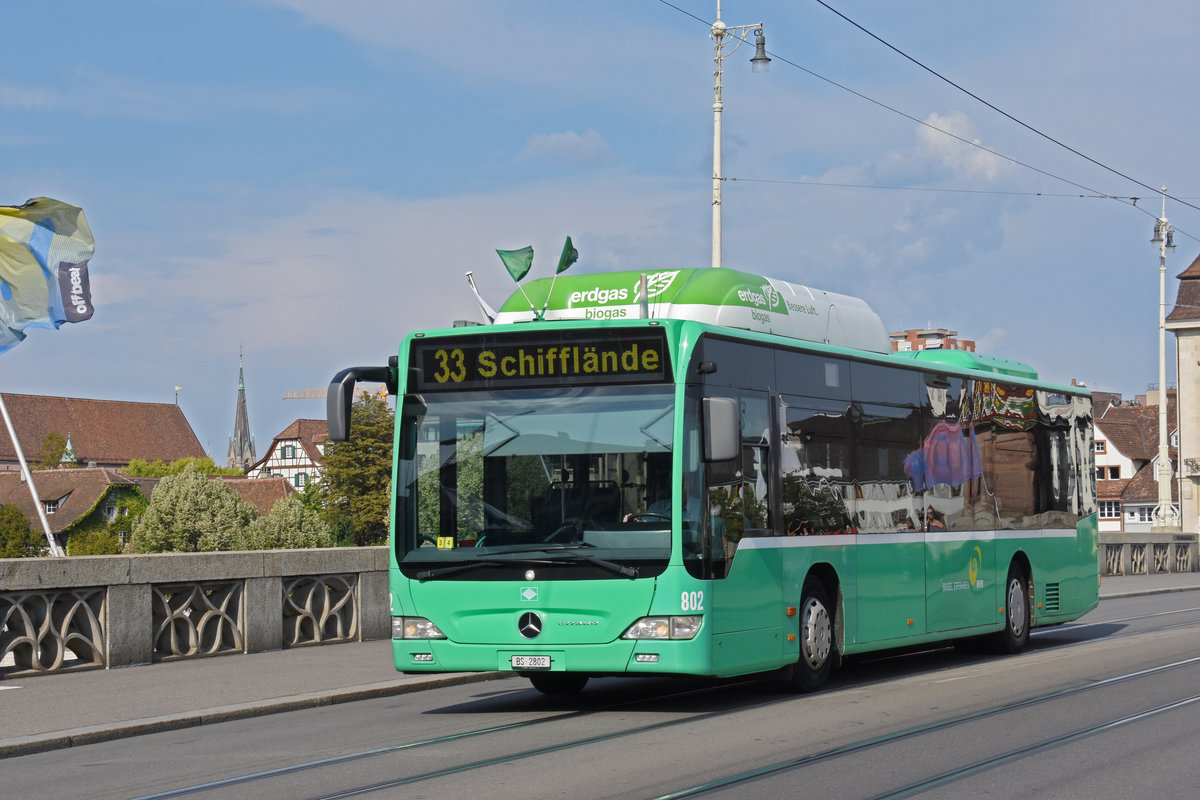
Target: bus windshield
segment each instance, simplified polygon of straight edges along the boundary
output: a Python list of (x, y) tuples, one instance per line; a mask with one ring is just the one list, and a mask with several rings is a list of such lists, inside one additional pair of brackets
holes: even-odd
[(397, 553), (402, 570), (411, 577), (432, 578), (446, 573), (461, 579), (500, 577), (516, 566), (535, 564), (562, 569), (578, 567), (573, 574), (633, 577), (630, 567), (642, 575), (665, 568), (670, 549), (669, 494), (674, 411), (672, 386), (589, 387), (412, 394), (404, 400), (397, 484)]

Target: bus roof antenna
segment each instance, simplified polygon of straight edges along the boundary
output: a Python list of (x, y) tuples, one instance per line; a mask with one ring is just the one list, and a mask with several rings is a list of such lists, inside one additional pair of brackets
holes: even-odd
[(482, 297), (475, 284), (472, 272), (467, 270), (466, 275), (470, 287), (475, 298), (488, 321), (488, 325), (494, 323), (498, 313), (490, 307)]

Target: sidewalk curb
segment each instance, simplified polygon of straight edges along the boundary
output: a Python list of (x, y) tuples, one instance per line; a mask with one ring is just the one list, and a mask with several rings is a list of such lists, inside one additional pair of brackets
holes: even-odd
[(401, 695), (429, 689), (489, 681), (513, 677), (515, 673), (499, 672), (457, 674), (415, 682), (375, 684), (338, 690), (322, 691), (154, 717), (91, 726), (0, 740), (0, 759), (27, 755), (148, 734), (158, 733), (285, 712)]
[(1170, 587), (1109, 593), (1100, 595), (1100, 600), (1125, 598), (1192, 591), (1200, 591), (1200, 585), (1188, 586)]

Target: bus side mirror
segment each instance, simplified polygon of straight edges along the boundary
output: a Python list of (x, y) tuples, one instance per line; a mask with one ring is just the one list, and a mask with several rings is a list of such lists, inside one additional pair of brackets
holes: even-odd
[(741, 453), (740, 432), (740, 416), (738, 402), (732, 398), (718, 397), (706, 397), (703, 402), (704, 462), (727, 461), (735, 458)]
[(355, 385), (359, 381), (385, 383), (390, 394), (395, 394), (397, 384), (394, 367), (379, 366), (377, 367), (353, 367), (339, 371), (332, 380), (327, 391), (327, 420), (329, 440), (337, 442), (347, 441), (350, 431), (350, 417)]

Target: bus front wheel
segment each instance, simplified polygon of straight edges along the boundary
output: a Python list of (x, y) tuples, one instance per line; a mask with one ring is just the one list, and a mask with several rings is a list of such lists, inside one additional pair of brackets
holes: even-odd
[(799, 610), (799, 658), (792, 667), (788, 685), (793, 691), (810, 692), (818, 690), (824, 685), (831, 671), (836, 655), (834, 639), (834, 611), (823, 583), (814, 576), (809, 576), (803, 586), (801, 604)]
[(562, 695), (575, 694), (581, 691), (589, 680), (589, 676), (585, 674), (565, 672), (541, 672), (539, 673), (529, 673), (528, 676), (534, 688), (541, 693), (549, 695)]
[(1005, 586), (1005, 624), (1003, 630), (993, 635), (991, 643), (998, 652), (1009, 654), (1020, 652), (1027, 645), (1030, 633), (1031, 616), (1029, 582), (1023, 570), (1017, 564), (1013, 564), (1010, 568)]

